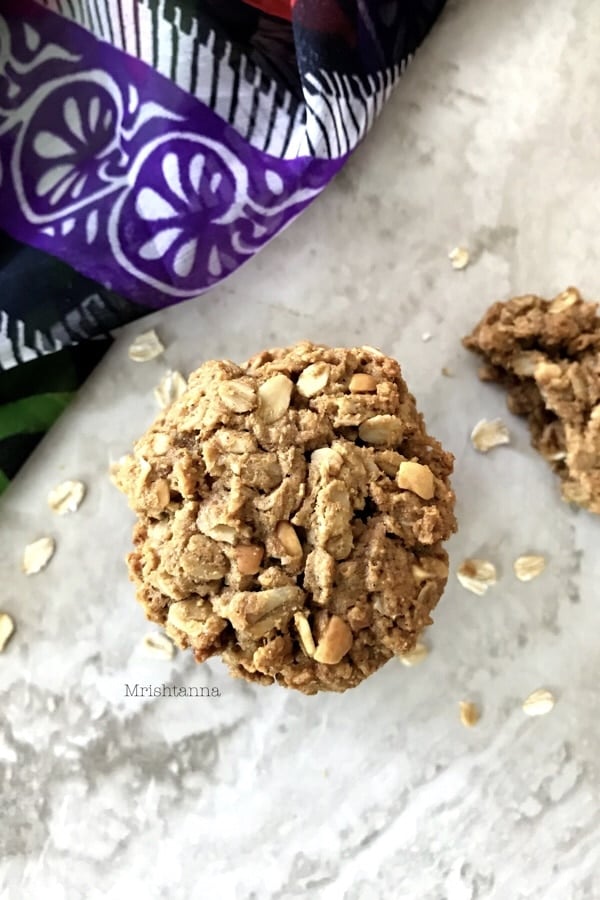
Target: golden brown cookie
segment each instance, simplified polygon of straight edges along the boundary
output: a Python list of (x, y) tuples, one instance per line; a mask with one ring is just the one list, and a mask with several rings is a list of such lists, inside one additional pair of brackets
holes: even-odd
[(228, 361), (207, 362), (190, 376), (187, 392), (160, 415), (113, 476), (138, 516), (129, 567), (147, 617), (163, 625), (180, 647), (191, 647), (199, 663), (219, 653), (234, 675), (265, 684), (277, 682), (311, 695), (320, 690), (342, 691), (359, 683), (394, 655), (411, 649), (443, 592), (449, 569), (442, 543), (455, 530), (454, 497), (449, 482), (453, 459), (427, 432), (397, 363), (373, 348), (334, 349), (305, 342), (288, 348), (262, 352), (241, 366)]
[(576, 503), (592, 512), (600, 513), (600, 321), (596, 304), (583, 301), (576, 288), (570, 288), (549, 301), (530, 294), (494, 304), (464, 343), (467, 348), (481, 354), (487, 360), (479, 375), (484, 380), (497, 382), (508, 388), (508, 406), (512, 412), (527, 417), (532, 437), (532, 443), (562, 479), (562, 495), (566, 501)]

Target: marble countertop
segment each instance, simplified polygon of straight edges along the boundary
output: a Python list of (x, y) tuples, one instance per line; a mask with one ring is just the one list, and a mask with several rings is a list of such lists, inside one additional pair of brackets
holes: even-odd
[[(598, 242), (600, 114), (600, 21), (594, 0), (462, 0), (451, 3), (370, 135), (335, 182), (307, 213), (232, 279), (203, 298), (149, 318), (167, 346), (164, 356), (141, 366), (128, 361), (127, 345), (147, 324), (129, 326), (2, 500), (0, 516), (0, 603), (18, 627), (0, 660), (0, 897), (11, 900), (219, 897), (228, 900), (290, 900), (304, 895), (325, 900), (593, 900), (600, 896), (600, 821), (599, 558), (600, 520), (562, 505), (555, 478), (530, 448), (524, 424), (509, 417), (500, 391), (476, 381), (475, 364), (458, 342), (492, 300), (531, 290), (550, 296), (574, 282), (590, 297), (598, 296)], [(460, 532), (451, 542), (452, 576), (427, 638), (432, 653), (411, 670), (394, 661), (353, 692), (309, 698), (230, 680), (219, 660), (199, 668), (181, 652), (171, 662), (147, 658), (140, 645), (148, 629), (124, 569), (133, 518), (106, 476), (109, 461), (123, 454), (156, 413), (152, 390), (167, 366), (186, 372), (210, 356), (243, 359), (264, 345), (287, 343), (303, 337), (339, 344), (370, 343), (398, 357), (432, 431), (455, 453)], [(482, 599), (464, 591), (453, 574), (464, 556), (490, 557), (500, 569), (500, 582)], [(499, 415), (509, 420), (514, 442), (484, 457), (472, 450), (468, 435), (477, 419)], [(63, 478), (82, 478), (89, 492), (77, 514), (56, 519), (46, 506), (46, 492)], [(219, 698), (126, 698), (126, 683), (218, 686)], [(23, 545), (45, 533), (55, 535), (58, 551), (46, 570), (28, 579), (18, 571)], [(547, 555), (548, 569), (534, 583), (520, 584), (511, 572), (514, 558), (529, 551)], [(556, 693), (556, 707), (546, 718), (528, 719), (520, 709), (523, 698), (542, 685)], [(458, 719), (458, 701), (475, 700), (484, 713), (478, 726), (466, 730)], [(456, 243), (469, 246), (473, 262), (464, 272), (453, 272), (446, 255)]]

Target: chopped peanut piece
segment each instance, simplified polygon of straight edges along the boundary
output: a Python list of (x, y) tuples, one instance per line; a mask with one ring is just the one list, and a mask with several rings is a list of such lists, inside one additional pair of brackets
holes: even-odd
[(371, 393), (376, 391), (377, 385), (377, 380), (372, 375), (364, 373), (356, 373), (351, 378), (349, 384), (350, 391), (354, 393)]
[(377, 415), (368, 419), (359, 426), (359, 437), (367, 443), (372, 444), (391, 445), (398, 444), (402, 437), (404, 430), (404, 426), (402, 420), (397, 417), (390, 415)]
[(165, 479), (158, 479), (153, 485), (153, 490), (156, 496), (158, 505), (162, 509), (166, 507), (170, 501), (170, 489), (168, 481)]
[(264, 553), (264, 548), (258, 545), (241, 545), (236, 548), (235, 554), (238, 568), (241, 574), (246, 575), (256, 574), (260, 569)]
[(351, 648), (353, 643), (353, 637), (352, 632), (348, 625), (339, 617), (335, 615), (329, 620), (324, 634), (318, 644), (314, 653), (314, 658), (317, 662), (325, 664), (337, 664)]
[(297, 557), (302, 555), (302, 546), (295, 529), (288, 521), (282, 521), (277, 524), (275, 531), (276, 536), (285, 551), (285, 554), (291, 557)]
[(429, 500), (433, 498), (435, 493), (435, 485), (433, 473), (428, 466), (414, 462), (405, 461), (400, 463), (396, 479), (399, 488), (413, 492), (425, 500)]

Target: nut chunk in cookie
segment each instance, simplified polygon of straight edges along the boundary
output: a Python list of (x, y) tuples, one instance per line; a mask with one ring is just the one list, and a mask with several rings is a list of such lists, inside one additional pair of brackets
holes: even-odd
[(449, 481), (453, 459), (428, 432), (404, 381), (398, 363), (372, 348), (339, 349), (304, 342), (288, 348), (264, 351), (240, 366), (228, 361), (208, 361), (190, 376), (186, 392), (163, 411), (112, 475), (138, 517), (128, 569), (148, 618), (159, 623), (181, 648), (191, 647), (198, 662), (220, 654), (233, 674), (261, 684), (279, 683), (311, 695), (320, 690), (342, 691), (355, 686), (395, 655), (411, 651), (444, 589), (448, 573), (447, 555), (442, 545), (455, 529), (454, 498)]
[(575, 288), (570, 288), (549, 301), (530, 294), (494, 304), (469, 336), (464, 339), (465, 346), (486, 359), (479, 376), (484, 380), (497, 382), (508, 388), (508, 406), (513, 413), (527, 417), (533, 444), (561, 478), (563, 499), (600, 515), (600, 319), (596, 304), (584, 301)]

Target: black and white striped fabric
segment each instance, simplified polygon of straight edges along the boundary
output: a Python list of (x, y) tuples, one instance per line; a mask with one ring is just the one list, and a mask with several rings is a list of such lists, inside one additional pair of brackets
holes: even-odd
[[(0, 372), (7, 370), (93, 338), (108, 336), (113, 329), (144, 314), (144, 309), (72, 270), (70, 266), (39, 250), (25, 246), (0, 231), (0, 272), (1, 276), (0, 311)], [(29, 298), (27, 308), (23, 303), (23, 297)]]
[(303, 156), (334, 159), (347, 155), (367, 133), (412, 57), (412, 50), (393, 64), (373, 73), (347, 73), (341, 70), (309, 69), (301, 72), (295, 81), (291, 71), (282, 71), (264, 51), (289, 27), (288, 23), (275, 23), (268, 17), (260, 17), (247, 53), (223, 33), (223, 28), (211, 12), (210, 5), (192, 14), (170, 0), (37, 0), (44, 6), (70, 19), (95, 35), (143, 61), (211, 108), (257, 149), (283, 159), (292, 159)]
[(273, 77), (273, 63), (255, 49), (251, 56), (222, 33), (222, 29), (208, 13), (185, 17), (180, 7), (166, 0), (40, 0), (45, 7), (70, 19), (100, 38), (151, 66), (186, 92), (203, 102), (231, 124), (242, 137), (256, 148), (280, 158), (295, 158), (300, 150), (299, 139), (305, 123), (306, 113), (301, 95), (293, 92), (282, 77)]
[(407, 57), (402, 63), (375, 75), (368, 75), (363, 78), (321, 70), (315, 73), (309, 73), (302, 79), (306, 113), (304, 134), (298, 150), (298, 155), (312, 155), (320, 157), (334, 158), (348, 154), (369, 130), (411, 58)]

